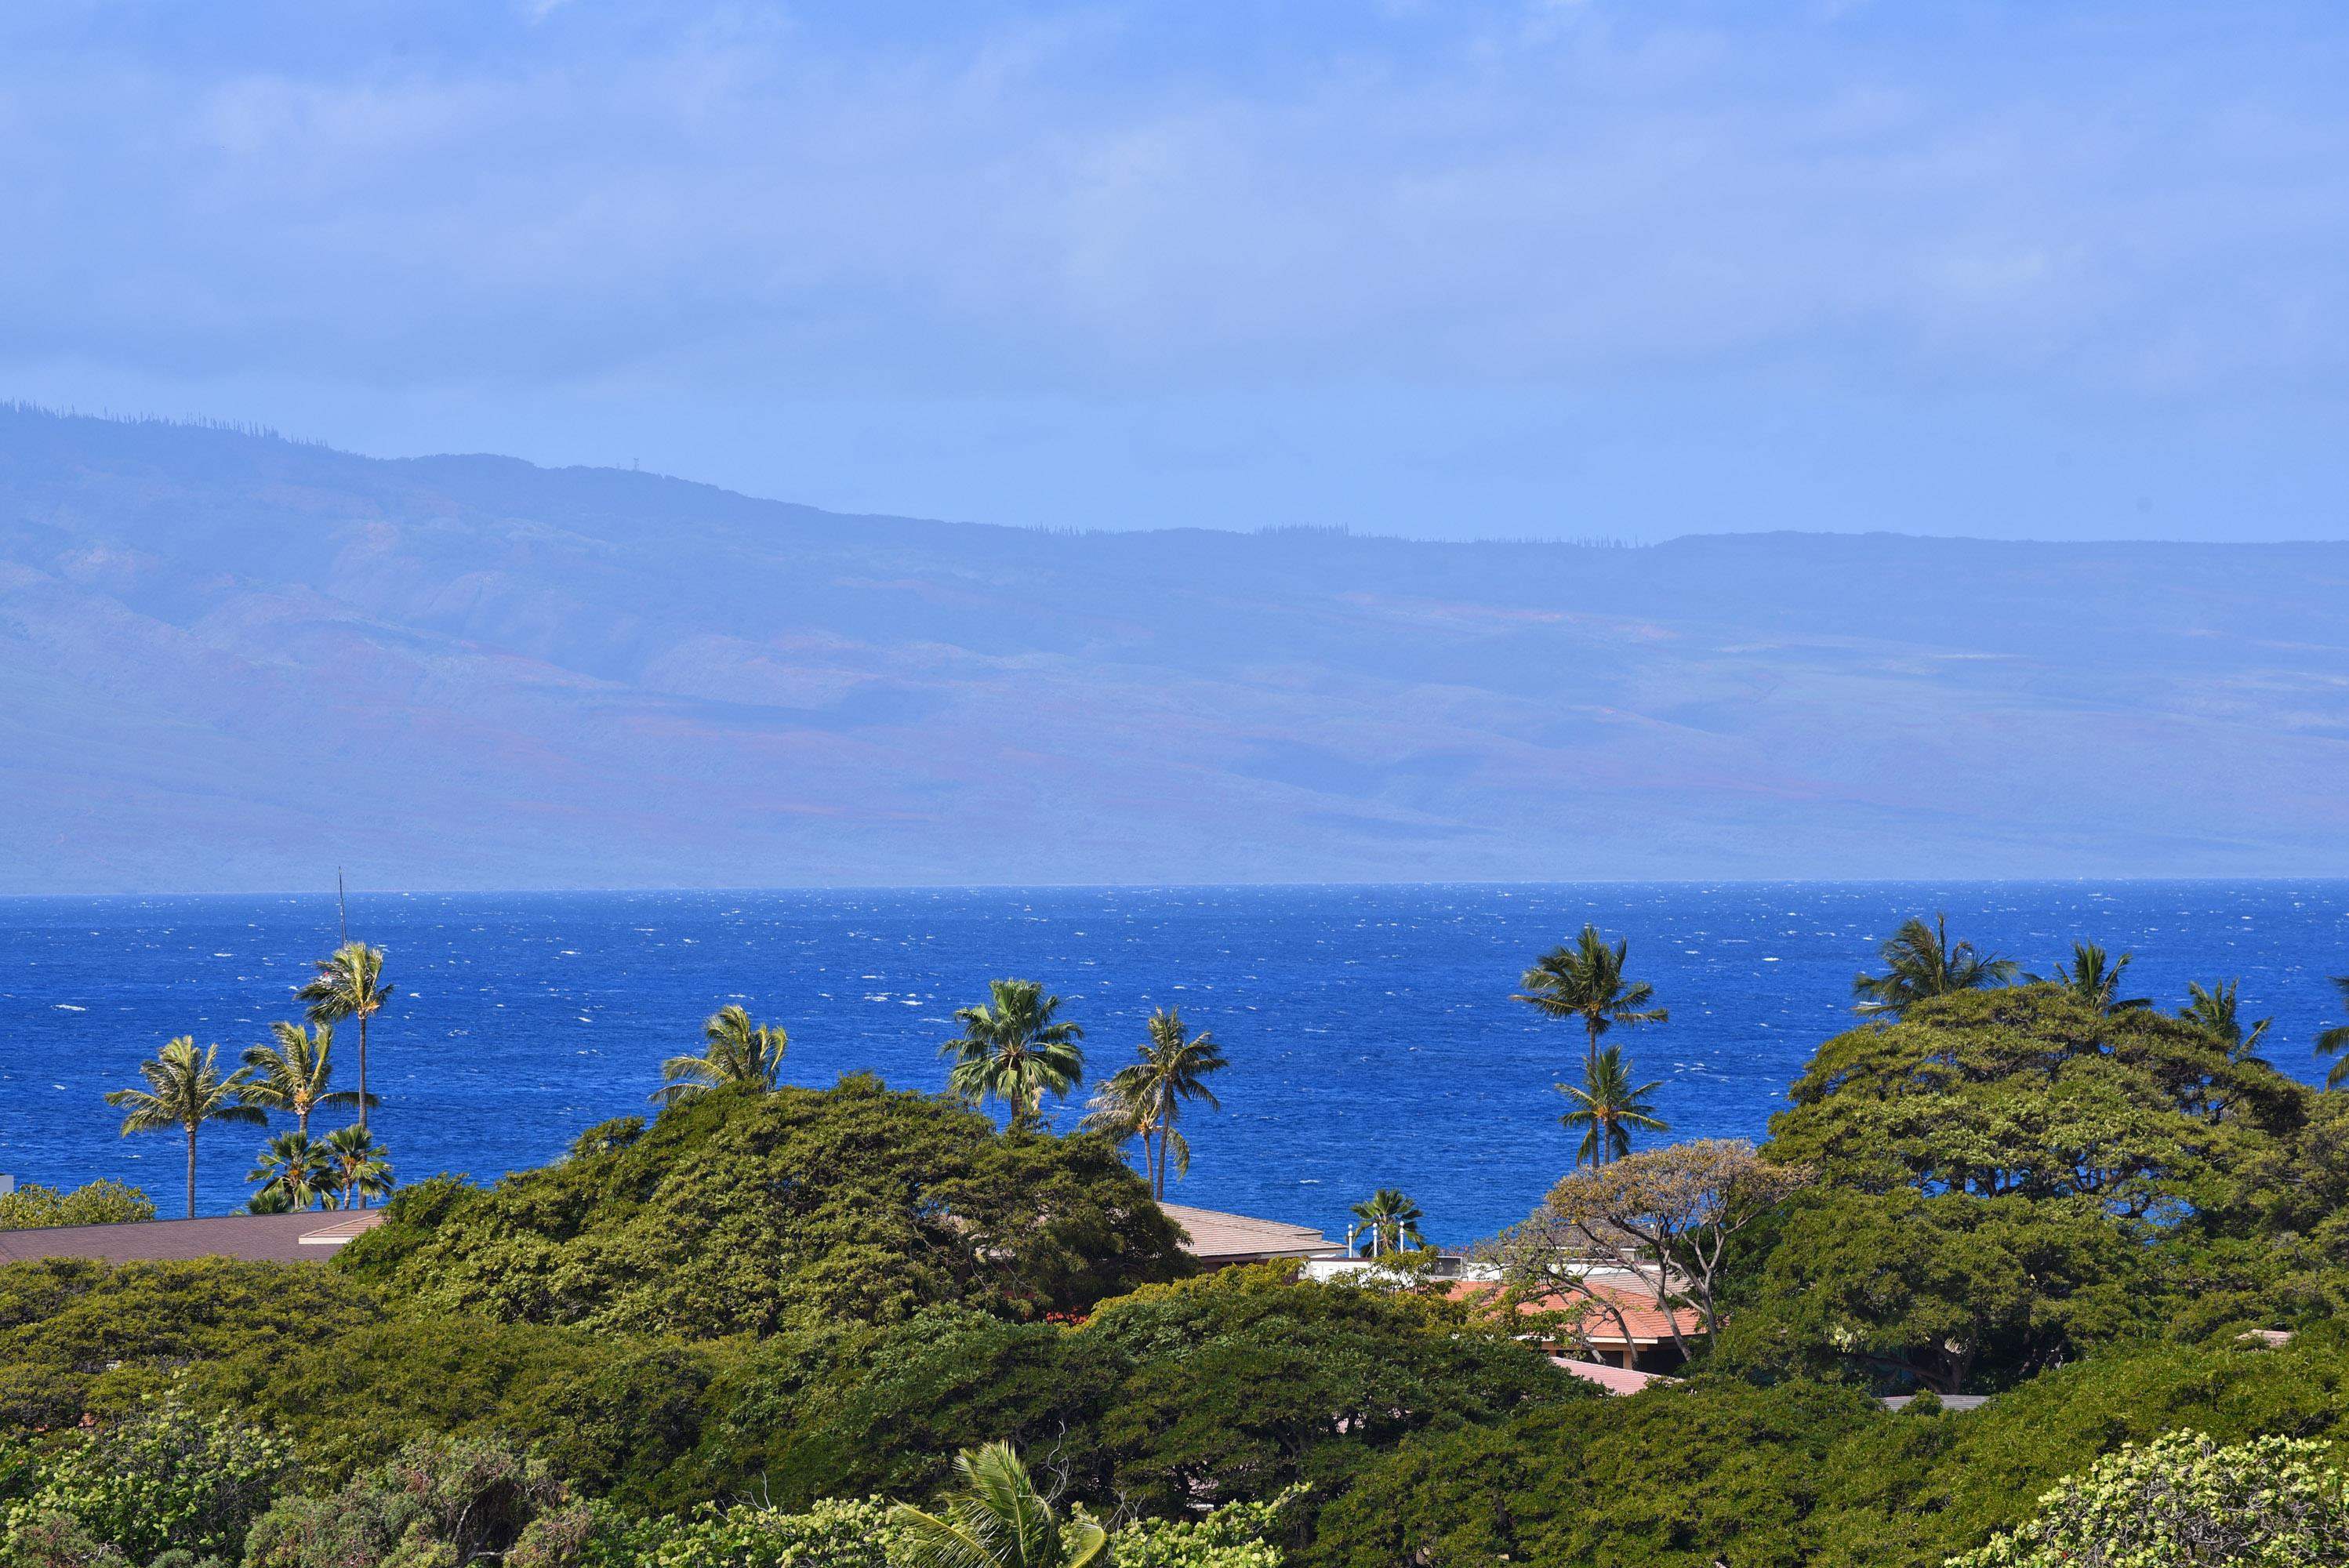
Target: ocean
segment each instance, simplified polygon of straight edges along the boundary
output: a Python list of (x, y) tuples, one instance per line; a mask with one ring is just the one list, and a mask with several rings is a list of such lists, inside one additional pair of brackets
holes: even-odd
[[(2246, 1018), (2275, 1015), (2266, 1053), (2286, 1071), (2320, 1082), (2312, 1038), (2343, 1015), (2330, 975), (2349, 971), (2349, 882), (1495, 885), (352, 895), (351, 932), (384, 948), (397, 998), (370, 1035), (376, 1128), (404, 1181), (447, 1170), (484, 1181), (556, 1158), (585, 1126), (645, 1109), (661, 1058), (698, 1049), (701, 1018), (730, 1001), (789, 1029), (788, 1079), (815, 1086), (863, 1070), (905, 1088), (937, 1088), (955, 1006), (983, 1000), (989, 977), (1032, 977), (1063, 996), (1098, 1072), (1126, 1060), (1152, 1008), (1174, 1006), (1226, 1048), (1220, 1112), (1195, 1111), (1192, 1171), (1169, 1198), (1343, 1232), (1349, 1206), (1379, 1186), (1400, 1187), (1425, 1210), (1432, 1238), (1465, 1243), (1524, 1217), (1572, 1158), (1555, 1084), (1578, 1062), (1581, 1034), (1510, 999), (1524, 965), (1591, 921), (1630, 944), (1630, 973), (1653, 984), (1669, 1022), (1614, 1032), (1678, 1136), (1759, 1136), (1815, 1047), (1850, 1022), (1850, 982), (1903, 916), (1946, 909), (1952, 934), (2050, 971), (2081, 937), (2137, 954), (2127, 989), (2175, 1008), (2190, 981), (2240, 977)], [(145, 1186), (167, 1216), (181, 1212), (182, 1149), (176, 1133), (122, 1137), (104, 1091), (136, 1082), (136, 1064), (169, 1037), (188, 1033), (231, 1062), (275, 1019), (299, 1016), (291, 994), (337, 936), (330, 895), (0, 900), (0, 1172), (59, 1186), (107, 1176)], [(200, 1139), (201, 1212), (241, 1207), (261, 1130), (216, 1124)], [(353, 1037), (336, 1050), (344, 1087), (356, 1067)]]

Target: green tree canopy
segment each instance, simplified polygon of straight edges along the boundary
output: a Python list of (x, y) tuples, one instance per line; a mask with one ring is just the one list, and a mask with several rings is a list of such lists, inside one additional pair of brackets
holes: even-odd
[(1018, 1316), (1078, 1307), (1145, 1280), (1169, 1278), (1185, 1268), (1174, 1229), (1106, 1138), (999, 1134), (985, 1116), (934, 1097), (887, 1089), (870, 1077), (850, 1077), (828, 1091), (785, 1087), (768, 1094), (717, 1091), (667, 1111), (650, 1127), (624, 1137), (584, 1135), (572, 1160), (479, 1190), (445, 1179), (409, 1187), (386, 1209), (386, 1222), (347, 1247), (338, 1264), (415, 1297), (509, 1319), (687, 1335), (763, 1334), (833, 1320), (891, 1322), (933, 1304), (962, 1302)]
[(2061, 987), (2035, 986), (1959, 993), (1918, 1003), (1898, 1021), (1864, 1026), (1826, 1041), (1790, 1091), (1791, 1108), (1772, 1119), (1771, 1157), (1815, 1167), (1827, 1181), (1879, 1192), (1905, 1184), (1922, 1191), (2087, 1199), (2133, 1217), (2168, 1215), (2183, 1205), (2212, 1215), (2244, 1198), (2240, 1184), (2278, 1156), (2307, 1117), (2308, 1091), (2257, 1061), (2237, 1061), (2205, 1030), (2143, 1009), (2106, 1015)]
[(1942, 1393), (1973, 1392), (1976, 1377), (2000, 1387), (2137, 1328), (2145, 1315), (2142, 1250), (2093, 1205), (1949, 1193), (1929, 1197), (1898, 1187), (1885, 1195), (1843, 1190), (1800, 1198), (1771, 1252), (1759, 1290), (1733, 1326), (1724, 1352), (1733, 1362), (1829, 1373), (1846, 1367), (1892, 1391), (1915, 1384)]

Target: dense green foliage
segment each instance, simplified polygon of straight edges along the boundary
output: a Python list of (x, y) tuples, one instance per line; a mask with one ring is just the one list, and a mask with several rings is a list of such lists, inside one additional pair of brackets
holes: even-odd
[(2100, 1568), (2195, 1568), (2231, 1564), (2243, 1568), (2291, 1568), (2349, 1562), (2349, 1491), (2326, 1443), (2274, 1437), (2223, 1447), (2199, 1433), (2179, 1431), (2142, 1448), (2128, 1447), (2099, 1462), (2086, 1476), (2069, 1478), (2044, 1499), (2033, 1521), (1952, 1562), (1950, 1568), (2059, 1568), (2085, 1563)]
[(833, 1090), (714, 1091), (671, 1109), (638, 1136), (621, 1129), (591, 1131), (569, 1161), (479, 1190), (446, 1179), (407, 1188), (387, 1211), (387, 1223), (347, 1248), (345, 1265), (409, 1298), (512, 1320), (698, 1336), (812, 1330), (837, 1322), (894, 1322), (933, 1304), (965, 1303), (1026, 1315), (1074, 1308), (1181, 1269), (1174, 1231), (1106, 1138), (997, 1134), (986, 1117), (934, 1098), (886, 1089), (870, 1078), (846, 1078)]
[(291, 1494), (254, 1522), (244, 1548), (253, 1568), (451, 1568), (485, 1561), (504, 1563), (511, 1568), (566, 1568), (580, 1562), (595, 1527), (595, 1515), (541, 1462), (493, 1440), (433, 1438), (409, 1444), (388, 1462), (325, 1494)]
[[(1720, 1326), (1679, 1382), (1607, 1399), (1516, 1337), (1516, 1318), (1470, 1313), (1406, 1268), (1374, 1284), (1308, 1285), (1277, 1264), (1188, 1278), (1170, 1229), (1106, 1132), (1060, 1138), (858, 1078), (822, 1091), (732, 1080), (583, 1135), (565, 1161), (479, 1191), (447, 1178), (413, 1186), (333, 1265), (34, 1264), (0, 1267), (0, 1568), (450, 1568), (479, 1560), (521, 1568), (915, 1568), (925, 1537), (903, 1505), (975, 1530), (992, 1506), (1081, 1547), (1101, 1528), (1096, 1568), (1931, 1568), (2073, 1561), (2163, 1562), (2160, 1529), (2200, 1531), (2240, 1561), (2302, 1538), (2322, 1563), (2341, 1493), (2328, 1444), (2349, 1440), (2349, 1100), (2274, 1073), (2222, 1016), (2168, 1016), (2119, 994), (2118, 965), (2084, 952), (2061, 984), (2006, 987), (1930, 930), (1971, 984), (1942, 985), (1923, 946), (1892, 1007), (1823, 1044), (1764, 1146), (1677, 1144), (1572, 1174), (1508, 1241), (1547, 1260), (1528, 1282), (1556, 1292), (1596, 1258), (1674, 1257), (1681, 1300)], [(1392, 1193), (1364, 1217), (1406, 1240), (1409, 1202)], [(1996, 1395), (1979, 1411), (1945, 1410), (1934, 1392)], [(1898, 1413), (1877, 1396), (1923, 1392)]]
[(640, 1506), (684, 1507), (703, 1492), (693, 1456), (708, 1416), (709, 1386), (723, 1357), (694, 1346), (555, 1326), (515, 1325), (439, 1313), (389, 1316), (283, 1343), (235, 1351), (199, 1364), (184, 1378), (190, 1398), (241, 1411), (293, 1435), (319, 1477), (340, 1482), (403, 1443), (437, 1436), (522, 1440), (587, 1491)]
[(379, 1318), (383, 1310), (374, 1294), (333, 1269), (209, 1260), (109, 1266), (80, 1260), (49, 1260), (0, 1266), (0, 1424), (35, 1431), (73, 1426), (87, 1413), (119, 1414), (168, 1387), (178, 1367), (239, 1356), (264, 1357), (285, 1355), (313, 1339)]
[(297, 1466), (290, 1444), (231, 1415), (201, 1416), (176, 1402), (164, 1402), (82, 1435), (36, 1460), (24, 1479), (26, 1496), (11, 1506), (11, 1526), (43, 1517), (68, 1520), (73, 1532), (143, 1563), (171, 1549), (233, 1559), (241, 1552), (248, 1527), (294, 1476)]
[(142, 1222), (156, 1218), (155, 1206), (143, 1191), (102, 1178), (67, 1191), (37, 1184), (27, 1184), (0, 1197), (0, 1230), (24, 1229)]
[[(1053, 1469), (1079, 1497), (1116, 1498), (1152, 1513), (1178, 1514), (1192, 1499), (1264, 1501), (1305, 1481), (1328, 1496), (1371, 1456), (1417, 1429), (1488, 1420), (1529, 1403), (1590, 1397), (1519, 1343), (1466, 1323), (1460, 1310), (1427, 1299), (1352, 1289), (1297, 1286), (1274, 1264), (1143, 1290), (1107, 1303), (1080, 1329), (1007, 1322), (964, 1310), (938, 1310), (889, 1329), (794, 1387), (788, 1381), (810, 1364), (804, 1353), (789, 1359), (783, 1380), (755, 1375), (737, 1378), (750, 1393), (724, 1419), (752, 1444), (771, 1431), (755, 1466), (774, 1500), (794, 1505), (825, 1495), (922, 1495), (943, 1483), (956, 1451), (1000, 1437)], [(722, 1461), (739, 1472), (752, 1461), (740, 1450)]]

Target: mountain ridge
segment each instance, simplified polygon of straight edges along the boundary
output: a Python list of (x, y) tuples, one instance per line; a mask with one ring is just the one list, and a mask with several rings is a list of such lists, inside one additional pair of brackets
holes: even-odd
[(377, 459), (248, 432), (15, 410), (0, 412), (0, 778), (14, 806), (0, 833), (0, 892), (222, 891), (309, 884), (338, 860), (374, 885), (466, 888), (1883, 876), (2334, 874), (2348, 872), (2349, 543), (2021, 543), (1879, 533), (1690, 535), (1648, 546), (1409, 540), (1317, 530), (1065, 532), (825, 511), (626, 469), (547, 469), (489, 454)]

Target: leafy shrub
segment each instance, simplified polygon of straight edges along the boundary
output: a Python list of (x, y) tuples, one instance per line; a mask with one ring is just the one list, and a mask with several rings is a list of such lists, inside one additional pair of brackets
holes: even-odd
[(71, 1516), (61, 1512), (29, 1510), (12, 1513), (0, 1532), (0, 1568), (131, 1568), (119, 1548), (98, 1540)]
[(709, 1506), (688, 1516), (605, 1523), (587, 1548), (585, 1568), (887, 1568), (905, 1558), (901, 1530), (892, 1518), (892, 1505), (876, 1498), (863, 1500), (825, 1500), (799, 1513), (754, 1505)]
[(63, 1448), (40, 1465), (40, 1484), (19, 1508), (33, 1515), (61, 1515), (75, 1521), (87, 1534), (143, 1563), (170, 1549), (233, 1557), (241, 1551), (249, 1524), (268, 1507), (296, 1470), (290, 1444), (231, 1417), (200, 1415), (175, 1402), (166, 1402), (98, 1429)]
[(543, 1466), (507, 1444), (482, 1439), (435, 1439), (409, 1444), (394, 1460), (324, 1496), (290, 1498), (256, 1522), (247, 1542), (248, 1568), (458, 1568), (479, 1562), (505, 1563), (509, 1568), (567, 1568), (579, 1562), (591, 1539), (592, 1514)]
[(1306, 1494), (1300, 1487), (1268, 1501), (1228, 1503), (1194, 1520), (1140, 1520), (1111, 1533), (1108, 1560), (1112, 1568), (1281, 1568), (1285, 1555), (1277, 1542), (1286, 1528), (1285, 1515), (1294, 1513)]
[(152, 1221), (156, 1216), (155, 1206), (143, 1191), (103, 1178), (66, 1191), (37, 1184), (27, 1184), (0, 1197), (0, 1230), (90, 1225)]
[(2226, 1447), (2198, 1432), (2182, 1431), (2110, 1455), (2083, 1476), (2067, 1479), (2040, 1500), (2040, 1512), (2031, 1522), (1951, 1562), (1951, 1568), (2190, 1568), (2205, 1564), (2305, 1565), (2349, 1563), (2349, 1482), (2330, 1464), (2330, 1444), (2272, 1436)]

